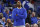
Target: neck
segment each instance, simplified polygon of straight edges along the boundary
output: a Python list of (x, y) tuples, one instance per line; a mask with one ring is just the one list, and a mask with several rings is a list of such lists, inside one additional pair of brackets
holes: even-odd
[(18, 7), (20, 10), (21, 7), (22, 6)]

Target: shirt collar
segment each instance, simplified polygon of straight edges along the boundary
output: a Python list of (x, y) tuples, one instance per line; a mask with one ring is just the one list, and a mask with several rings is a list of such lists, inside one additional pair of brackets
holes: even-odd
[(23, 7), (19, 8), (18, 7), (16, 8), (21, 9)]

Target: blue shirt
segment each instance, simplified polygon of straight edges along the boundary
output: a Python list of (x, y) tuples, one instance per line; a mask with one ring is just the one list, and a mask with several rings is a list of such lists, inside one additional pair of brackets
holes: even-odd
[(37, 17), (31, 17), (31, 24), (35, 24), (36, 22), (36, 25), (38, 20)]
[(9, 14), (12, 14), (12, 11), (9, 11)]
[[(22, 8), (20, 9), (17, 8), (13, 9), (12, 13), (12, 17), (14, 21), (14, 26), (18, 26), (25, 25), (25, 20), (27, 16), (27, 14), (26, 9)], [(17, 17), (16, 15), (17, 13)]]
[(4, 25), (2, 26), (5, 27), (5, 22), (1, 21), (3, 22), (0, 24)]
[(3, 13), (4, 11), (4, 6), (0, 5), (0, 12)]
[(40, 6), (38, 6), (36, 11), (38, 15), (39, 14), (40, 16)]
[(4, 15), (2, 16), (6, 18), (6, 22), (8, 18), (12, 20), (12, 15), (11, 14), (7, 14), (5, 11), (3, 14)]
[(3, 14), (3, 18), (4, 16), (6, 18), (6, 22), (7, 20), (9, 17), (9, 16), (5, 11)]

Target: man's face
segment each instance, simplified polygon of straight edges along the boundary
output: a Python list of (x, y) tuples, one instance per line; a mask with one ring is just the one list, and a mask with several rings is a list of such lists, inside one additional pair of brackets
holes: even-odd
[(29, 10), (28, 12), (30, 15), (31, 11), (31, 10)]
[(21, 6), (21, 2), (19, 0), (17, 3), (17, 6)]
[(35, 12), (32, 12), (32, 16), (35, 16)]
[(8, 11), (5, 13), (9, 14), (9, 11)]
[(9, 19), (7, 19), (7, 22), (10, 23), (12, 21)]
[(5, 18), (3, 18), (2, 21), (5, 21)]

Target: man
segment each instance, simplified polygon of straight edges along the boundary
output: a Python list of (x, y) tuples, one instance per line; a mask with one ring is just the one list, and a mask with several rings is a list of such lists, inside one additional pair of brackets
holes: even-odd
[(7, 22), (7, 19), (11, 19), (12, 21), (12, 16), (9, 12), (9, 9), (5, 9), (5, 11), (3, 13), (3, 18), (4, 16)]
[(33, 27), (38, 27), (38, 25), (36, 24), (34, 24)]
[(1, 25), (2, 23), (3, 27), (5, 27), (5, 22), (6, 24), (5, 17), (3, 17), (2, 20)]
[(9, 10), (7, 8), (3, 14), (3, 18), (4, 16), (6, 18), (6, 22), (9, 17)]
[(13, 8), (11, 7), (9, 7), (9, 17), (11, 20), (12, 22), (12, 12)]
[(12, 12), (12, 17), (14, 20), (14, 27), (25, 27), (25, 20), (27, 16), (27, 14), (26, 9), (22, 8), (21, 6), (21, 2), (19, 0), (17, 3), (17, 8), (15, 8)]
[(36, 25), (38, 20), (37, 17), (35, 17), (35, 12), (32, 12), (31, 23), (31, 24), (35, 24), (36, 22)]
[(0, 13), (3, 13), (5, 8), (4, 5), (3, 1), (0, 5)]
[(26, 27), (30, 27), (30, 24), (26, 23)]
[(35, 25), (35, 23), (37, 27), (37, 22), (38, 20), (36, 16), (35, 18), (35, 12), (32, 12), (31, 23), (31, 27)]
[(12, 27), (13, 27), (12, 23), (10, 19), (7, 19), (7, 21), (5, 25), (5, 26)]
[(31, 23), (31, 10), (28, 10), (28, 12), (26, 20), (25, 19), (26, 23), (32, 24)]
[(1, 25), (3, 15), (4, 14), (0, 13), (0, 27), (3, 27), (2, 23)]
[(6, 23), (5, 18), (4, 16), (2, 19), (2, 20), (5, 24)]

